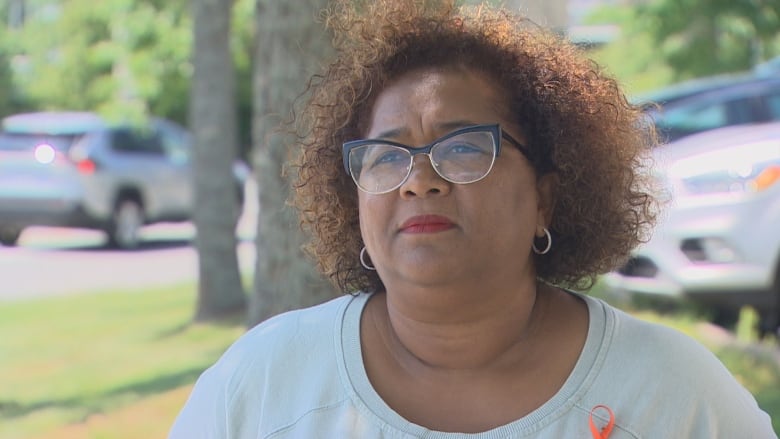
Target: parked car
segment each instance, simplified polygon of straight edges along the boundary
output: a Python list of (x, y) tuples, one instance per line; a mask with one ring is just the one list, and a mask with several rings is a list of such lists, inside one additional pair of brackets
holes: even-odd
[(664, 216), (649, 242), (637, 249), (626, 265), (605, 277), (605, 284), (615, 292), (673, 298), (687, 298), (718, 310), (733, 311), (745, 305), (753, 305), (773, 329), (780, 321), (780, 121), (766, 124), (727, 127), (687, 137), (658, 148), (655, 158), (661, 178), (671, 195), (671, 200)]
[(670, 86), (635, 98), (634, 102), (647, 108), (648, 114), (652, 117), (663, 140), (669, 142), (691, 134), (726, 126), (780, 120), (780, 74), (766, 74), (767, 67), (749, 73), (718, 76), (697, 79)]
[[(192, 166), (190, 160), (190, 136), (184, 128), (168, 120), (152, 118), (147, 126), (109, 123), (96, 114), (83, 112), (41, 112), (14, 115), (3, 119), (0, 134), (0, 243), (10, 246), (15, 245), (23, 229), (35, 225), (64, 226), (100, 229), (107, 233), (109, 244), (119, 248), (132, 248), (138, 246), (140, 228), (145, 224), (167, 221), (184, 221), (190, 219), (193, 208)], [(243, 194), (243, 184), (249, 170), (238, 161), (233, 172), (238, 194)]]
[(760, 63), (753, 67), (753, 71), (758, 75), (762, 75), (767, 76), (780, 74), (780, 55)]

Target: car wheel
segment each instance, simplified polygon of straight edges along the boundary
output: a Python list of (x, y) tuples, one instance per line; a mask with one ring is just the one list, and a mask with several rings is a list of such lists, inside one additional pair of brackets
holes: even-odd
[(723, 328), (732, 329), (736, 327), (739, 317), (739, 308), (715, 306), (712, 309), (712, 313), (711, 322)]
[(130, 249), (138, 247), (140, 240), (140, 232), (141, 228), (144, 224), (144, 217), (142, 207), (138, 201), (131, 199), (123, 199), (117, 205), (113, 213), (110, 226), (108, 231), (109, 239), (109, 244), (113, 247), (124, 249)]
[(11, 247), (16, 245), (23, 229), (17, 228), (7, 227), (9, 228), (0, 228), (0, 244)]

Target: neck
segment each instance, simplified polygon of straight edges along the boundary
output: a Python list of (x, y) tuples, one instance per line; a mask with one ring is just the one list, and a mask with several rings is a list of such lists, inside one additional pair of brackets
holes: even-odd
[(479, 288), (449, 288), (445, 289), (419, 288), (388, 289), (388, 293), (378, 295), (374, 322), (381, 333), (385, 334), (385, 343), (401, 365), (412, 370), (425, 369), (471, 371), (500, 366), (521, 359), (541, 321), (540, 316), (544, 308), (535, 279), (531, 277), (527, 281), (515, 284), (511, 288), (499, 289), (483, 286)]

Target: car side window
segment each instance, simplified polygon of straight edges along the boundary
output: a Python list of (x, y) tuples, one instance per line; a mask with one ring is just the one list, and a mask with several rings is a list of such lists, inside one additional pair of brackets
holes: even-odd
[(768, 111), (770, 120), (780, 120), (780, 93), (772, 95), (768, 95), (766, 98), (766, 104)]
[(727, 115), (729, 124), (741, 124), (754, 122), (756, 118), (754, 108), (760, 101), (757, 97), (747, 97), (747, 98), (731, 100), (726, 103), (727, 109)]
[(725, 105), (722, 103), (693, 106), (683, 106), (666, 110), (662, 112), (658, 121), (660, 126), (681, 131), (692, 132), (715, 128), (727, 124), (727, 114)]
[(190, 159), (190, 151), (185, 132), (168, 128), (170, 129), (159, 129), (158, 131), (162, 146), (164, 149), (166, 154), (171, 162), (179, 164), (187, 163)]
[(659, 126), (675, 132), (689, 134), (735, 124), (745, 123), (753, 121), (752, 98), (743, 98), (729, 101), (715, 102), (710, 102), (698, 105), (683, 105), (663, 111), (658, 119)]
[(151, 130), (147, 131), (128, 129), (130, 128), (117, 128), (111, 132), (111, 141), (112, 147), (115, 151), (129, 153), (164, 154), (163, 147), (159, 134)]

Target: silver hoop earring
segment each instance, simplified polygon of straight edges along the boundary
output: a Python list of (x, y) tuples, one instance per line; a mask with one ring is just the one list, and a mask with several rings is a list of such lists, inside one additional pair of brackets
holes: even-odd
[(360, 262), (363, 267), (368, 270), (372, 271), (376, 271), (376, 268), (368, 263), (365, 260), (367, 252), (367, 248), (364, 246), (360, 252)]
[(534, 252), (535, 253), (541, 255), (548, 253), (550, 251), (552, 244), (552, 239), (551, 235), (549, 231), (546, 227), (543, 227), (544, 232), (547, 239), (547, 243), (546, 247), (542, 250), (540, 250), (536, 247), (535, 243), (536, 242), (532, 243), (532, 248)]

